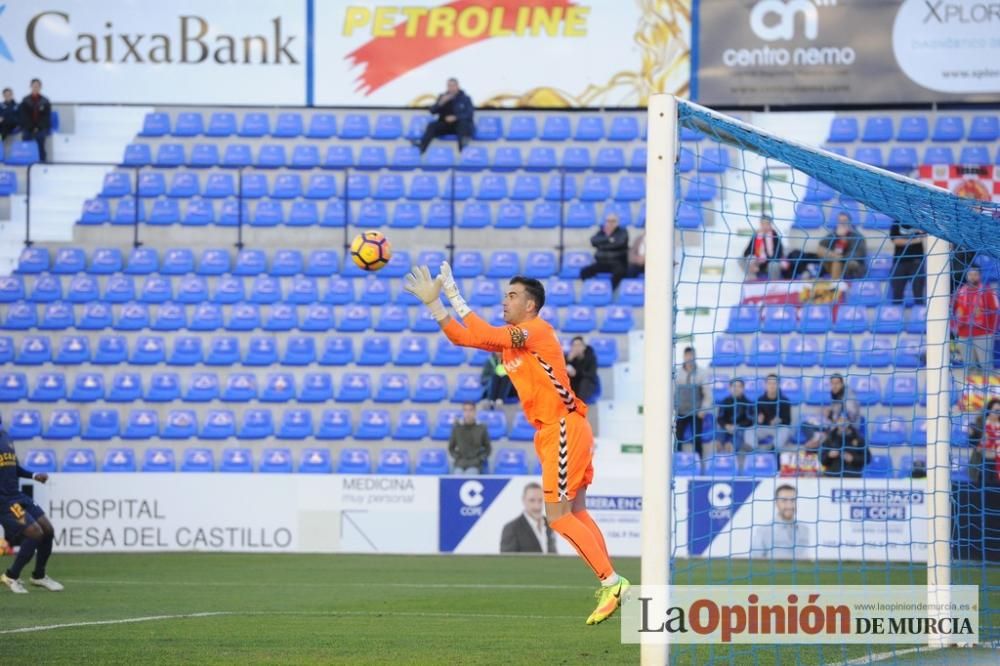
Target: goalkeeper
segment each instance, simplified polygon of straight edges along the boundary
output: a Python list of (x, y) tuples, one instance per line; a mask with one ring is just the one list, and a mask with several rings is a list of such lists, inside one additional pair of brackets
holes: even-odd
[[(599, 624), (615, 613), (630, 582), (614, 571), (603, 535), (587, 511), (585, 501), (586, 489), (592, 480), (593, 433), (586, 417), (587, 407), (570, 389), (562, 349), (554, 329), (538, 315), (545, 302), (544, 286), (537, 280), (523, 277), (512, 277), (505, 293), (503, 311), (507, 327), (490, 326), (470, 309), (460, 294), (449, 265), (445, 261), (437, 278), (432, 278), (426, 266), (415, 268), (407, 277), (406, 290), (418, 297), (429, 309), (446, 335), (454, 344), (501, 353), (503, 363), (518, 394), (528, 421), (535, 427), (535, 448), (542, 465), (542, 486), (549, 525), (569, 542), (601, 581), (597, 605), (586, 621), (588, 625)], [(449, 315), (439, 298), (442, 289), (463, 323), (458, 322)]]

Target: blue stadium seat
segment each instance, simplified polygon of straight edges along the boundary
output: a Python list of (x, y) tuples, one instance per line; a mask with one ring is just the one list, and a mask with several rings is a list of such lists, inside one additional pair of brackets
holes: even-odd
[(876, 333), (888, 333), (897, 334), (902, 332), (904, 323), (904, 311), (902, 305), (883, 304), (878, 306), (876, 313), (875, 320), (872, 326), (872, 331)]
[(189, 439), (195, 437), (198, 428), (195, 410), (183, 409), (181, 410), (170, 410), (167, 414), (162, 427), (160, 435), (161, 438), (174, 440)]
[(955, 164), (955, 158), (951, 146), (929, 146), (924, 153), (923, 164), (932, 165), (950, 165)]
[(464, 148), (460, 153), (457, 167), (459, 170), (475, 172), (485, 170), (489, 165), (489, 155), (486, 149), (482, 146), (470, 145)]
[(360, 151), (356, 166), (357, 169), (366, 170), (376, 170), (385, 168), (388, 164), (388, 157), (384, 146), (363, 146)]
[(603, 139), (605, 134), (604, 123), (602, 116), (582, 116), (577, 121), (576, 127), (573, 136), (574, 141), (599, 141)]
[(780, 363), (781, 357), (781, 344), (778, 336), (766, 335), (761, 335), (754, 338), (751, 347), (751, 351), (747, 358), (746, 363), (752, 367), (771, 366), (776, 366)]
[(36, 246), (24, 248), (19, 256), (16, 273), (21, 274), (32, 274), (41, 273), (49, 270), (50, 262), (50, 256), (48, 248)]
[(17, 302), (8, 306), (6, 316), (2, 327), (9, 330), (25, 330), (37, 327), (38, 322), (36, 306), (33, 304), (22, 302)]
[(595, 337), (590, 339), (589, 344), (594, 349), (598, 362), (599, 367), (611, 367), (618, 359), (618, 348), (616, 339), (613, 337)]
[(235, 181), (233, 175), (228, 173), (211, 173), (207, 175), (204, 191), (204, 196), (210, 198), (224, 198), (234, 196), (236, 193)]
[(520, 261), (517, 253), (509, 251), (496, 251), (491, 253), (485, 273), (485, 277), (492, 278), (497, 278), (508, 279), (519, 273), (520, 268)]
[[(189, 198), (201, 194), (200, 180), (197, 173), (186, 171), (179, 171), (174, 173), (166, 193), (169, 197), (184, 198)], [(151, 194), (146, 195), (140, 190), (140, 196), (155, 196)], [(140, 189), (143, 183), (140, 179)]]
[(5, 160), (6, 164), (13, 166), (26, 166), (38, 162), (40, 158), (37, 141), (14, 141), (10, 146), (6, 155)]
[(598, 150), (595, 159), (593, 167), (594, 171), (605, 172), (613, 172), (620, 171), (626, 168), (626, 164), (624, 152), (621, 148), (615, 147), (606, 147)]
[(567, 141), (571, 134), (569, 117), (561, 115), (547, 115), (543, 123), (541, 133), (539, 138), (544, 141)]
[(225, 329), (229, 331), (250, 331), (261, 327), (261, 320), (260, 309), (258, 305), (253, 303), (239, 303), (232, 306), (230, 315), (225, 325)]
[(274, 177), (271, 193), (271, 197), (277, 199), (292, 199), (301, 196), (303, 192), (301, 175), (292, 173), (281, 173)]
[(324, 448), (307, 448), (303, 450), (298, 468), (298, 473), (311, 474), (330, 474), (333, 470), (331, 455), (329, 450)]
[(428, 363), (430, 359), (427, 340), (423, 337), (413, 336), (404, 336), (399, 341), (399, 350), (394, 360), (395, 365), (408, 366), (416, 366)]
[(795, 215), (793, 223), (793, 227), (803, 229), (820, 229), (826, 222), (823, 208), (814, 204), (804, 203), (798, 203), (795, 207)]
[(207, 440), (218, 440), (231, 438), (236, 436), (236, 420), (232, 411), (228, 410), (210, 410), (206, 415), (199, 434), (200, 438)]
[[(316, 360), (315, 343), (313, 337), (303, 336), (287, 336), (285, 340), (285, 350), (281, 358), (281, 364), (296, 366), (308, 365)], [(272, 338), (253, 338), (250, 342), (250, 347), (244, 361), (244, 365), (270, 365), (278, 362), (276, 341)]]
[(271, 410), (267, 409), (249, 409), (243, 412), (243, 418), (236, 432), (236, 436), (240, 439), (263, 439), (274, 434), (274, 417), (271, 416)]
[(324, 410), (321, 415), (320, 423), (315, 436), (319, 439), (345, 439), (351, 435), (353, 428), (351, 415), (351, 411), (344, 409), (337, 409), (333, 410)]
[(173, 449), (162, 447), (155, 447), (146, 449), (141, 468), (141, 472), (163, 473), (176, 471), (176, 464)]
[(234, 373), (227, 377), (221, 393), (221, 399), (226, 402), (247, 402), (258, 399), (257, 380), (255, 374), (245, 373)]
[(486, 410), (480, 410), (477, 414), (477, 421), (485, 425), (491, 440), (496, 440), (505, 438), (507, 433), (507, 423), (504, 411)]
[(376, 474), (410, 474), (410, 467), (409, 452), (404, 449), (382, 449), (376, 469)]
[(462, 373), (457, 376), (455, 389), (450, 398), (451, 402), (458, 403), (464, 403), (468, 402), (477, 403), (483, 399), (484, 394), (484, 390), (480, 374)]
[(389, 168), (393, 170), (403, 171), (407, 171), (419, 168), (421, 161), (421, 156), (418, 149), (414, 146), (406, 145), (401, 145), (394, 148), (389, 164)]
[(868, 330), (868, 325), (866, 307), (859, 305), (845, 305), (838, 306), (837, 318), (833, 326), (832, 331), (836, 333), (861, 333)]
[(411, 401), (421, 403), (431, 403), (442, 402), (446, 400), (448, 387), (445, 375), (440, 373), (423, 373), (418, 376), (416, 381)]
[(29, 449), (25, 454), (23, 458), (23, 466), (33, 473), (45, 473), (49, 474), (57, 471), (57, 461), (54, 449)]
[(971, 122), (967, 140), (977, 142), (993, 142), (1000, 138), (1000, 117), (994, 115), (989, 116), (974, 116)]
[(136, 466), (135, 455), (133, 449), (124, 447), (116, 447), (107, 450), (104, 460), (101, 467), (101, 472), (108, 473), (132, 473), (136, 472)]
[(211, 299), (213, 303), (224, 304), (231, 304), (241, 302), (245, 300), (246, 296), (243, 279), (240, 277), (228, 275), (219, 278), (216, 282), (215, 291)]
[(358, 426), (354, 432), (354, 438), (361, 440), (380, 440), (390, 436), (390, 418), (388, 410), (366, 410), (361, 410)]
[[(936, 118), (931, 139), (936, 142), (959, 142), (964, 138), (965, 132), (964, 120), (961, 116), (955, 115), (941, 115)], [(923, 140), (926, 140), (926, 133)]]
[(367, 474), (372, 472), (370, 455), (368, 449), (356, 448), (346, 448), (341, 450), (339, 461), (337, 467), (337, 474)]
[(277, 433), (278, 439), (299, 440), (304, 440), (313, 436), (312, 412), (307, 409), (288, 409), (283, 412)]
[(509, 438), (513, 441), (533, 441), (536, 431), (533, 425), (529, 423), (523, 413), (519, 411), (515, 417), (514, 423), (509, 434)]
[(254, 471), (253, 464), (253, 457), (250, 448), (225, 448), (222, 453), (221, 462), (218, 471), (224, 473), (251, 473)]
[(50, 269), (53, 274), (74, 274), (86, 271), (86, 254), (84, 250), (80, 248), (61, 248), (56, 252)]
[(431, 360), (431, 365), (438, 367), (450, 367), (462, 365), (466, 362), (467, 355), (465, 349), (457, 346), (445, 339), (439, 339)]
[(0, 172), (0, 196), (7, 196), (18, 191), (17, 180), (17, 174), (15, 171), (5, 170)]
[(219, 147), (215, 144), (207, 144), (199, 143), (192, 146), (187, 165), (193, 168), (209, 168), (219, 165), (220, 161)]
[(126, 146), (122, 161), (123, 166), (134, 167), (149, 166), (152, 162), (152, 153), (149, 145), (142, 143), (131, 143)]
[(450, 437), (454, 423), (461, 419), (461, 411), (453, 409), (439, 410), (431, 436), (433, 440), (448, 441)]
[(339, 138), (352, 140), (369, 138), (370, 133), (370, 125), (368, 116), (366, 114), (348, 113), (343, 117), (339, 133)]
[(84, 336), (73, 335), (62, 337), (55, 353), (54, 363), (66, 365), (87, 363), (91, 360), (89, 339)]
[(322, 166), (327, 169), (346, 169), (354, 166), (354, 160), (353, 147), (337, 144), (328, 146), (324, 158)]
[(523, 227), (527, 222), (527, 215), (525, 205), (520, 202), (506, 202), (499, 205), (495, 228), (502, 229), (515, 229)]
[(42, 274), (37, 277), (28, 300), (37, 303), (46, 303), (61, 300), (63, 296), (62, 291), (62, 284), (59, 277), (49, 274)]
[(67, 394), (66, 379), (64, 374), (60, 372), (45, 372), (37, 375), (35, 387), (31, 392), (28, 399), (35, 402), (55, 402), (66, 399)]
[(188, 448), (184, 450), (180, 471), (190, 473), (209, 473), (215, 471), (214, 452), (209, 448), (196, 447), (194, 448)]
[[(620, 202), (635, 202), (645, 199), (645, 185), (644, 178), (637, 176), (624, 176), (619, 178), (617, 188), (614, 197), (615, 201)], [(587, 182), (585, 179), (584, 188), (584, 195), (586, 194)]]
[(743, 364), (746, 354), (744, 344), (742, 339), (738, 337), (720, 335), (715, 338), (712, 360), (712, 366), (722, 367), (737, 366)]
[(419, 440), (430, 436), (430, 431), (428, 413), (424, 410), (403, 410), (399, 415), (398, 425), (394, 430), (392, 436), (394, 440), (412, 441)]
[[(101, 365), (115, 365), (126, 361), (128, 348), (126, 340), (124, 336), (116, 335), (110, 335), (106, 336), (101, 336), (98, 340), (93, 359), (93, 363)], [(110, 308), (108, 311), (108, 317), (110, 320)], [(103, 304), (99, 304), (103, 307), (108, 307)]]
[(537, 123), (534, 116), (522, 115), (515, 115), (510, 120), (505, 138), (509, 141), (529, 141), (535, 139), (537, 135)]
[(94, 451), (88, 448), (69, 448), (66, 452), (61, 471), (65, 473), (79, 473), (96, 472), (96, 457)]
[(60, 330), (74, 327), (75, 322), (74, 311), (72, 305), (61, 301), (46, 304), (42, 312), (42, 317), (38, 324), (38, 328), (42, 330)]
[(988, 146), (973, 146), (963, 146), (957, 162), (962, 165), (977, 166), (987, 166), (991, 163)]
[(481, 116), (476, 118), (475, 139), (481, 141), (495, 141), (501, 138), (503, 134), (502, 119), (497, 116)]
[(919, 400), (919, 389), (916, 375), (907, 373), (897, 373), (889, 377), (884, 396), (882, 400), (882, 405), (910, 407), (917, 404)]
[(12, 363), (15, 355), (14, 348), (13, 338), (9, 336), (0, 336), (0, 365)]
[(216, 336), (211, 339), (204, 360), (205, 365), (231, 365), (238, 364), (241, 359), (240, 342), (235, 336)]
[(732, 477), (738, 475), (737, 456), (724, 454), (718, 454), (706, 458), (704, 462), (705, 467), (704, 472), (704, 476), (717, 477)]
[(159, 432), (159, 422), (157, 412), (153, 410), (145, 409), (135, 409), (130, 411), (122, 430), (121, 437), (124, 439), (150, 439), (158, 436)]
[(514, 146), (502, 146), (495, 149), (491, 166), (491, 170), (495, 172), (508, 172), (521, 169), (524, 163), (522, 157), (521, 148)]
[[(318, 302), (320, 300), (318, 283), (315, 277), (304, 275), (295, 275), (292, 279), (288, 293), (285, 300), (289, 303), (294, 304), (306, 304)], [(274, 264), (272, 264), (272, 275), (274, 270)]]
[(12, 275), (10, 276), (4, 276), (0, 277), (0, 303), (11, 303), (25, 299), (26, 295), (24, 281), (20, 275)]
[(119, 412), (115, 410), (100, 409), (90, 411), (88, 418), (87, 424), (81, 436), (84, 440), (109, 440), (119, 436), (120, 428), (120, 421)]
[(632, 330), (635, 324), (631, 306), (613, 305), (605, 310), (605, 316), (599, 330), (603, 333), (626, 333)]
[(862, 146), (856, 149), (853, 156), (855, 160), (872, 166), (883, 167), (884, 163), (882, 151), (880, 147)]
[(157, 331), (176, 331), (187, 327), (186, 309), (181, 305), (173, 303), (165, 303), (156, 308), (150, 328)]
[(466, 229), (481, 229), (491, 225), (492, 211), (491, 205), (485, 202), (468, 202), (462, 208), (462, 212), (459, 218), (458, 227)]
[(858, 403), (862, 406), (867, 406), (878, 404), (882, 397), (882, 392), (881, 380), (876, 376), (860, 376), (854, 375), (847, 378), (848, 385)]
[(774, 477), (778, 475), (778, 471), (777, 458), (775, 454), (770, 452), (754, 452), (749, 454), (744, 458), (743, 465), (743, 475), (755, 477)]
[(612, 287), (610, 280), (594, 278), (583, 282), (579, 300), (579, 304), (591, 306), (605, 306), (611, 303), (613, 294)]
[(371, 336), (365, 338), (362, 342), (362, 348), (357, 361), (357, 365), (372, 366), (379, 366), (387, 364), (391, 362), (391, 345), (388, 336)]
[(799, 405), (804, 399), (803, 377), (795, 376), (785, 376), (780, 379), (780, 389), (782, 394), (786, 396), (789, 402), (793, 405)]
[(760, 330), (765, 333), (789, 333), (795, 330), (797, 326), (797, 310), (795, 306), (785, 305), (768, 305), (763, 308)]
[(516, 449), (505, 448), (497, 451), (493, 470), (493, 474), (502, 475), (527, 475), (529, 471), (527, 464), (525, 452), (520, 449)]
[(143, 121), (143, 126), (138, 136), (147, 137), (161, 137), (170, 133), (170, 121), (168, 113), (158, 112), (152, 112), (146, 114)]
[(352, 403), (363, 402), (370, 399), (372, 394), (371, 387), (371, 380), (369, 375), (360, 373), (344, 373), (341, 378), (340, 386), (337, 392), (336, 399), (339, 402), (350, 402)]
[(859, 127), (857, 118), (849, 116), (836, 116), (832, 121), (827, 140), (827, 142), (834, 143), (854, 142), (858, 139)]
[(917, 368), (924, 367), (925, 364), (923, 360), (925, 352), (925, 346), (922, 338), (910, 336), (900, 336), (897, 340), (897, 344), (894, 355), (893, 364), (900, 368)]
[(916, 149), (911, 146), (897, 146), (890, 149), (886, 167), (890, 170), (904, 172), (914, 169), (918, 164), (918, 158)]
[(159, 145), (153, 162), (153, 166), (164, 168), (175, 168), (185, 165), (186, 159), (185, 148), (183, 144), (177, 143), (164, 143)]
[(8, 435), (15, 441), (27, 439), (31, 439), (42, 436), (42, 414), (36, 409), (19, 409), (12, 414), (5, 426)]
[(173, 299), (173, 286), (170, 278), (157, 274), (148, 275), (143, 282), (142, 286), (138, 295), (138, 301), (142, 303), (162, 303)]
[(248, 112), (243, 115), (241, 124), (237, 136), (249, 138), (259, 138), (264, 136), (270, 134), (270, 122), (267, 114), (259, 112)]
[(698, 476), (701, 472), (701, 466), (699, 457), (697, 452), (681, 451), (674, 452), (674, 462), (673, 469), (675, 476), (684, 477)]
[(593, 259), (592, 253), (583, 251), (568, 251), (563, 254), (563, 262), (562, 267), (559, 273), (559, 278), (571, 279), (575, 279), (579, 277), (580, 270), (584, 267), (592, 263)]
[(139, 336), (136, 340), (132, 355), (129, 359), (129, 363), (135, 365), (154, 365), (165, 361), (165, 342), (163, 338), (159, 336)]
[(150, 402), (169, 402), (181, 399), (180, 382), (179, 374), (171, 372), (172, 373), (155, 373), (151, 375), (149, 388), (144, 397), (145, 401)]
[(329, 336), (325, 340), (322, 354), (319, 359), (320, 365), (346, 365), (354, 362), (353, 340), (347, 336)]
[(503, 298), (501, 291), (496, 281), (482, 278), (478, 278), (473, 281), (471, 289), (467, 292), (469, 295), (469, 303), (474, 306), (492, 306), (499, 305)]
[(910, 315), (906, 322), (904, 329), (907, 333), (922, 335), (926, 332), (926, 323), (927, 319), (926, 306), (922, 305), (914, 305), (910, 310)]
[(320, 154), (318, 146), (312, 145), (304, 145), (300, 144), (293, 147), (291, 156), (288, 165), (292, 169), (313, 169), (320, 166)]
[(741, 305), (730, 309), (729, 319), (726, 328), (726, 332), (731, 334), (746, 333), (754, 333), (760, 330), (760, 308), (756, 305)]
[(318, 139), (331, 139), (336, 133), (336, 124), (335, 115), (328, 113), (314, 113), (310, 118), (308, 128), (306, 132), (306, 137)]
[(222, 167), (231, 168), (242, 168), (250, 166), (253, 162), (253, 158), (249, 144), (234, 144), (227, 144), (220, 163)]
[[(299, 326), (300, 330), (305, 331), (321, 332), (333, 329), (333, 309), (330, 305), (322, 303), (316, 303), (306, 306), (305, 313)], [(363, 308), (367, 311), (366, 306), (354, 306), (356, 307)]]
[(295, 400), (297, 395), (295, 379), (294, 375), (290, 373), (274, 373), (267, 375), (260, 393), (259, 398), (260, 402), (289, 402)]
[(418, 453), (414, 473), (420, 475), (445, 475), (450, 473), (450, 467), (447, 456), (447, 452), (443, 449), (439, 448), (423, 448)]
[(856, 364), (862, 367), (888, 367), (892, 362), (896, 339), (885, 336), (864, 336), (859, 339), (857, 349), (858, 354)]
[[(605, 175), (589, 175), (584, 177), (581, 191), (579, 197), (580, 201), (590, 202), (603, 201), (610, 199), (612, 195), (611, 184), (610, 178)], [(635, 177), (624, 177), (618, 182), (621, 183), (630, 178), (637, 178)]]
[(80, 412), (75, 409), (56, 409), (51, 412), (49, 420), (43, 431), (43, 437), (47, 439), (56, 440), (66, 440), (80, 437), (81, 433), (81, 423)]
[(927, 140), (929, 131), (928, 119), (924, 116), (903, 116), (900, 120), (898, 131), (896, 139), (899, 141), (912, 142), (922, 142)]
[(390, 302), (391, 298), (391, 294), (389, 284), (387, 280), (371, 277), (364, 281), (359, 302), (365, 305), (383, 305)]
[(255, 277), (251, 283), (251, 287), (248, 302), (256, 304), (271, 304), (282, 300), (281, 281), (272, 275), (266, 275), (262, 274)]
[(409, 311), (405, 306), (386, 304), (381, 307), (379, 317), (374, 326), (375, 332), (401, 332), (410, 327), (410, 318)]
[(878, 454), (872, 454), (864, 468), (863, 473), (864, 478), (875, 478), (880, 479), (891, 478), (892, 474), (892, 462), (890, 456)]
[(696, 176), (690, 180), (689, 184), (684, 194), (684, 200), (690, 202), (705, 202), (710, 201), (716, 198), (718, 187), (717, 182), (713, 176)]
[(399, 202), (393, 207), (393, 211), (388, 223), (391, 228), (416, 228), (422, 225), (423, 212), (420, 204), (413, 202)]
[(299, 113), (288, 112), (284, 112), (278, 114), (272, 136), (278, 138), (294, 138), (302, 135), (304, 128), (303, 116)]
[[(201, 112), (181, 112), (177, 116), (174, 128), (172, 135), (176, 137), (191, 137), (203, 134), (205, 131), (203, 118)], [(169, 127), (169, 120), (161, 121), (157, 119), (154, 124), (154, 128), (158, 130), (162, 127)], [(156, 116), (161, 114), (147, 114), (147, 120), (152, 116)], [(161, 136), (164, 134), (154, 133), (149, 136)]]
[(724, 173), (730, 166), (730, 158), (728, 150), (723, 147), (708, 147), (701, 152), (698, 163), (698, 170), (703, 173)]
[(557, 167), (557, 161), (555, 151), (552, 147), (532, 147), (529, 152), (524, 166), (527, 171), (543, 172), (552, 170)]
[(794, 367), (809, 367), (819, 364), (820, 352), (818, 339), (811, 336), (796, 336), (789, 337), (782, 359), (783, 364)]
[(143, 394), (142, 377), (139, 373), (133, 372), (122, 372), (115, 374), (112, 378), (111, 385), (106, 398), (107, 402), (131, 402), (143, 399)]
[(893, 139), (893, 122), (891, 117), (887, 116), (869, 116), (865, 121), (863, 130), (861, 140), (865, 142), (887, 142)]

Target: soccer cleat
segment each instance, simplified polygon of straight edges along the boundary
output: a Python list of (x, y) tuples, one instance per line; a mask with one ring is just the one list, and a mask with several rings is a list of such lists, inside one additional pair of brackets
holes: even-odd
[(23, 585), (19, 579), (11, 578), (5, 574), (0, 574), (0, 582), (8, 587), (14, 594), (27, 594), (28, 590)]
[(56, 592), (64, 590), (64, 586), (48, 576), (46, 576), (40, 579), (30, 578), (30, 584), (35, 586), (44, 588), (50, 591)]
[(621, 604), (623, 598), (631, 586), (630, 582), (624, 577), (619, 575), (619, 580), (616, 584), (609, 586), (603, 586), (594, 594), (598, 601), (597, 606), (588, 618), (586, 622), (587, 625), (595, 625), (600, 623), (612, 616)]

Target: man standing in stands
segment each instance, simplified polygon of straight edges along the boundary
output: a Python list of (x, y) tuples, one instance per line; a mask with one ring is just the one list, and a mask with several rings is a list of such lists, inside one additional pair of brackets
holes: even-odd
[(620, 281), (625, 277), (628, 266), (629, 240), (627, 230), (620, 226), (618, 215), (612, 212), (607, 214), (601, 228), (590, 239), (591, 244), (595, 249), (595, 262), (582, 268), (580, 274), (581, 279), (586, 280), (592, 278), (600, 273), (611, 273), (612, 287), (616, 289)]
[(921, 230), (894, 222), (890, 229), (889, 237), (894, 247), (894, 256), (890, 279), (893, 303), (903, 304), (905, 288), (908, 283), (912, 282), (912, 290), (915, 302), (919, 305), (923, 305), (926, 278), (924, 262), (924, 242), (925, 234)]
[[(702, 451), (702, 421), (704, 414), (708, 412), (710, 397), (706, 386), (708, 379), (697, 365), (694, 347), (686, 347), (683, 353), (683, 363), (676, 371), (676, 385), (674, 394), (675, 412), (676, 449), (680, 450), (682, 443), (693, 441), (696, 450), (701, 457)], [(689, 430), (691, 439), (686, 438)]]
[(566, 356), (567, 372), (570, 378), (571, 389), (580, 399), (589, 404), (598, 387), (598, 365), (596, 355), (592, 347), (586, 344), (582, 336), (577, 336), (572, 339), (570, 350)]
[(33, 140), (37, 142), (40, 161), (45, 163), (47, 159), (45, 144), (51, 129), (51, 102), (41, 94), (41, 81), (37, 78), (31, 80), (31, 93), (24, 97), (20, 105), (20, 125), (22, 132), (22, 140), (27, 141)]
[(963, 351), (964, 363), (967, 368), (975, 367), (988, 372), (993, 369), (993, 351), (1000, 307), (997, 295), (992, 288), (982, 283), (981, 273), (978, 267), (970, 266), (966, 272), (966, 282), (958, 290), (954, 298), (952, 328)]
[(457, 135), (460, 150), (464, 149), (474, 135), (474, 110), (472, 100), (459, 86), (457, 79), (451, 77), (447, 82), (447, 88), (445, 92), (439, 95), (435, 103), (429, 108), (430, 113), (438, 115), (438, 119), (428, 124), (422, 137), (418, 142), (413, 142), (419, 147), (421, 155), (425, 152), (433, 139), (438, 136), (453, 134)]
[(758, 446), (763, 446), (765, 440), (769, 440), (768, 448), (777, 449), (783, 446), (791, 420), (791, 404), (781, 392), (777, 375), (771, 373), (767, 376), (765, 391), (757, 399), (755, 408), (757, 421), (756, 438)]
[(758, 229), (750, 239), (743, 253), (748, 279), (780, 279), (785, 266), (783, 258), (784, 254), (780, 237), (769, 216), (761, 216)]
[(541, 485), (536, 482), (531, 482), (525, 485), (522, 495), (523, 513), (505, 525), (502, 531), (500, 549), (501, 553), (556, 553), (555, 534), (549, 526), (543, 514), (544, 502)]
[(491, 443), (486, 425), (477, 423), (475, 403), (468, 402), (463, 405), (463, 412), (462, 419), (453, 424), (449, 445), (449, 450), (454, 462), (454, 473), (471, 475), (480, 474), (491, 452)]
[(15, 594), (24, 594), (28, 592), (20, 580), (20, 573), (36, 554), (35, 567), (30, 579), (31, 585), (53, 591), (63, 591), (63, 586), (46, 575), (46, 564), (52, 552), (54, 541), (54, 529), (44, 512), (30, 497), (22, 492), (19, 486), (19, 478), (29, 478), (39, 483), (45, 483), (49, 476), (44, 473), (34, 474), (20, 466), (10, 437), (0, 422), (0, 524), (7, 539), (22, 538), (20, 548), (13, 564), (0, 575), (0, 582)]
[(12, 89), (8, 88), (4, 88), (2, 93), (3, 97), (0, 106), (0, 141), (6, 141), (7, 137), (14, 133), (18, 126), (20, 118), (19, 108), (17, 103), (14, 98)]

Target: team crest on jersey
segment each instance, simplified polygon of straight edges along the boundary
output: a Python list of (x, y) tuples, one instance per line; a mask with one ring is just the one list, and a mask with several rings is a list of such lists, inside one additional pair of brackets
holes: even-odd
[(508, 328), (513, 348), (522, 348), (525, 346), (528, 336), (528, 331), (525, 329), (512, 326)]

